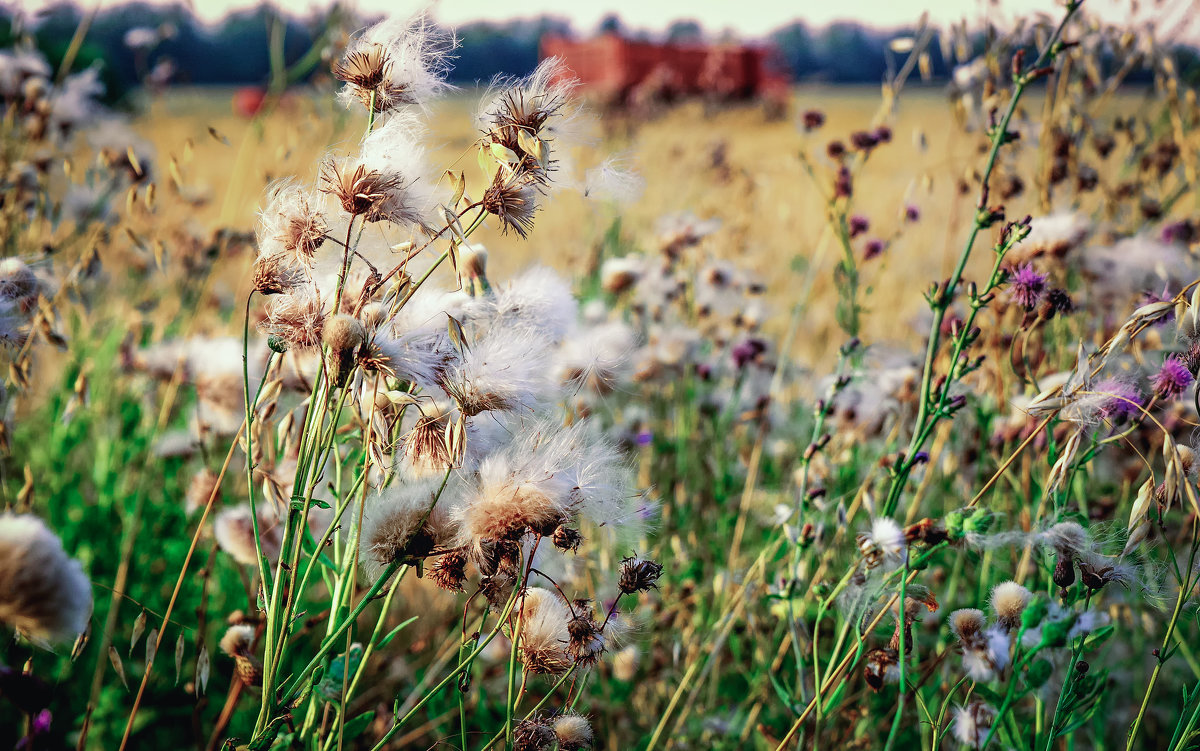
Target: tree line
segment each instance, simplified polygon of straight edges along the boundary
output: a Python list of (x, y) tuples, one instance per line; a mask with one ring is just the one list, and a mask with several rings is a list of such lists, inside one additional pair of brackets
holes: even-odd
[[(173, 82), (186, 84), (267, 85), (272, 79), (272, 40), (275, 35), (276, 63), (293, 67), (290, 83), (326, 74), (339, 37), (330, 30), (352, 31), (357, 23), (338, 8), (310, 17), (283, 14), (268, 5), (232, 13), (215, 25), (204, 24), (184, 3), (167, 5), (133, 2), (102, 8), (91, 20), (73, 67), (78, 68), (98, 63), (111, 99), (117, 99), (147, 79), (159, 64), (168, 61)], [(665, 33), (653, 35), (624, 27), (618, 16), (608, 16), (594, 29), (576, 29), (562, 17), (544, 16), (500, 23), (476, 21), (454, 29), (461, 42), (450, 79), (461, 86), (487, 81), (497, 74), (524, 74), (537, 66), (540, 39), (546, 33), (586, 36), (602, 32), (618, 32), (628, 37), (683, 42), (731, 39), (730, 32), (710, 34), (695, 20), (676, 21)], [(860, 23), (840, 22), (817, 28), (798, 20), (773, 31), (763, 40), (777, 49), (776, 60), (796, 81), (879, 84), (902, 56), (889, 51), (892, 41), (913, 34), (912, 29), (877, 29)], [(30, 19), (6, 7), (0, 7), (0, 45), (10, 46), (20, 38), (32, 37), (53, 65), (61, 60), (87, 12), (71, 2), (50, 6)], [(926, 70), (934, 79), (945, 80), (956, 61), (946, 56), (935, 35)], [(130, 47), (133, 29), (140, 30), (142, 45)], [(983, 49), (985, 39), (977, 34), (967, 46)], [(324, 55), (313, 55), (314, 45), (326, 47)], [(1190, 50), (1184, 65), (1196, 58)]]

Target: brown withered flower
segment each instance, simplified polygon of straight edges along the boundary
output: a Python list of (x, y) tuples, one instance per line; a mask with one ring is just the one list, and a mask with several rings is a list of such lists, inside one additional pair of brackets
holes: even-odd
[(606, 648), (600, 625), (594, 620), (590, 600), (578, 599), (571, 604), (572, 616), (567, 625), (569, 639), (567, 652), (576, 663), (582, 666), (590, 666), (598, 661)]
[(864, 677), (868, 685), (872, 690), (877, 692), (881, 690), (886, 682), (895, 675), (899, 664), (897, 650), (889, 648), (877, 648), (868, 652), (866, 665), (864, 669)]
[(494, 609), (503, 609), (507, 602), (517, 581), (515, 576), (510, 573), (502, 571), (480, 579), (479, 591)]
[(557, 738), (552, 727), (538, 720), (521, 720), (513, 730), (513, 745), (514, 751), (541, 751), (552, 748), (556, 743)]
[(380, 114), (398, 106), (417, 104), (418, 99), (408, 84), (399, 82), (394, 73), (393, 60), (389, 58), (387, 50), (381, 44), (366, 44), (348, 52), (344, 58), (333, 65), (333, 75), (350, 85), (352, 94), (365, 106)]
[(468, 559), (465, 550), (457, 549), (448, 552), (440, 556), (430, 565), (429, 572), (430, 578), (437, 587), (450, 592), (462, 593), (467, 576), (466, 569)]
[(264, 295), (273, 295), (284, 294), (304, 282), (304, 275), (300, 270), (287, 265), (285, 258), (279, 254), (259, 256), (254, 262), (252, 274), (252, 286), (255, 291)]
[(267, 310), (267, 316), (262, 327), (267, 333), (277, 336), (292, 348), (307, 349), (319, 346), (322, 340), (322, 332), (326, 315), (318, 292), (313, 288), (301, 286), (274, 297)]
[(328, 229), (323, 216), (318, 212), (312, 211), (306, 199), (301, 199), (298, 212), (287, 217), (277, 238), (285, 248), (293, 253), (296, 261), (306, 266), (311, 266), (316, 252), (324, 243)]
[(552, 538), (553, 543), (559, 550), (576, 552), (583, 540), (583, 537), (579, 530), (561, 524), (554, 532)]
[(1109, 583), (1116, 583), (1126, 588), (1129, 583), (1129, 577), (1127, 569), (1116, 565), (1105, 566), (1080, 560), (1077, 563), (1080, 574), (1080, 580), (1086, 587), (1094, 591), (1099, 590)]
[(618, 589), (623, 594), (629, 594), (646, 591), (652, 588), (657, 588), (656, 582), (661, 576), (663, 569), (662, 565), (650, 560), (631, 557), (622, 560), (618, 583)]
[(382, 84), (387, 77), (391, 64), (382, 45), (372, 44), (348, 52), (344, 58), (335, 62), (332, 67), (332, 72), (335, 77), (361, 90), (370, 91)]
[(489, 140), (514, 152), (520, 158), (515, 171), (534, 173), (552, 170), (552, 163), (544, 159), (542, 154), (531, 153), (525, 149), (527, 145), (541, 141), (543, 129), (549, 119), (559, 113), (566, 103), (564, 97), (547, 94), (529, 94), (521, 90), (513, 90), (502, 95), (489, 114), (492, 127), (488, 135)]
[(253, 626), (246, 624), (237, 624), (229, 627), (219, 643), (220, 650), (235, 660), (236, 673), (239, 679), (247, 686), (261, 685), (262, 675), (262, 665), (251, 649), (255, 638), (255, 630)]
[(394, 192), (402, 187), (400, 177), (386, 175), (362, 165), (347, 161), (340, 164), (328, 160), (322, 166), (321, 172), (322, 190), (336, 198), (347, 213), (353, 216), (361, 216), (371, 222), (394, 218), (390, 209)]
[(498, 171), (492, 183), (482, 197), (482, 208), (499, 219), (504, 234), (511, 230), (517, 233), (523, 240), (533, 228), (535, 214), (538, 209), (536, 184), (529, 179), (520, 177), (517, 173), (506, 175), (503, 169)]
[(435, 414), (419, 416), (414, 426), (403, 438), (403, 447), (404, 455), (412, 465), (419, 467), (429, 467), (442, 470), (455, 464), (456, 459), (452, 455), (446, 440), (446, 420), (444, 415)]

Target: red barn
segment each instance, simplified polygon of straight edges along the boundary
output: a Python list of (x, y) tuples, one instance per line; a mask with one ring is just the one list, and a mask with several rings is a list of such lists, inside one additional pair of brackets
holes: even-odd
[(777, 61), (777, 54), (769, 47), (732, 44), (678, 44), (635, 41), (610, 33), (590, 40), (580, 41), (558, 36), (545, 35), (541, 41), (541, 57), (561, 57), (586, 92), (610, 102), (621, 104), (635, 103), (646, 98), (672, 99), (700, 95), (715, 96), (722, 99), (742, 99), (777, 96), (788, 89), (789, 77)]

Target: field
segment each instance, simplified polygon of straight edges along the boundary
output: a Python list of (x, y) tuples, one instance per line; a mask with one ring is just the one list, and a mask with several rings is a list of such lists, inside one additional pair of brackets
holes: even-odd
[[(0, 327), (8, 370), (0, 527), (0, 743), (29, 748), (563, 749), (1190, 749), (1200, 744), (1200, 558), (1196, 378), (1200, 357), (1197, 98), (1166, 50), (1148, 54), (1076, 16), (994, 39), (964, 84), (893, 79), (881, 88), (799, 86), (781, 118), (760, 103), (689, 102), (628, 112), (578, 104), (552, 64), (505, 89), (443, 91), (424, 27), (379, 29), (379, 53), (409, 63), (383, 66), (365, 35), (325, 80), (271, 97), (255, 117), (234, 115), (232, 90), (175, 88), (144, 94), (127, 119), (76, 106), (29, 61), (2, 57), (5, 102)], [(1154, 71), (1153, 86), (1124, 85), (1133, 69)]]

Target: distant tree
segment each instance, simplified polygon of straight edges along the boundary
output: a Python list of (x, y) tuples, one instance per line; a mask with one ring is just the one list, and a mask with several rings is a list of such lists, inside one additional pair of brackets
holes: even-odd
[(614, 33), (619, 34), (624, 34), (624, 26), (619, 16), (614, 13), (610, 13), (602, 18), (597, 28), (597, 33), (600, 34)]
[(796, 22), (781, 28), (770, 35), (769, 40), (778, 50), (795, 77), (802, 78), (814, 75), (817, 71), (819, 64), (815, 51), (813, 38), (806, 24), (802, 22)]
[(674, 43), (696, 43), (704, 41), (704, 34), (702, 26), (696, 20), (686, 19), (673, 22), (668, 28), (666, 36), (667, 41)]
[(886, 43), (882, 34), (873, 34), (858, 23), (839, 22), (830, 25), (821, 32), (817, 41), (821, 65), (826, 78), (833, 82), (876, 82), (883, 79), (887, 67), (883, 49)]

